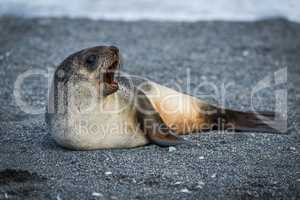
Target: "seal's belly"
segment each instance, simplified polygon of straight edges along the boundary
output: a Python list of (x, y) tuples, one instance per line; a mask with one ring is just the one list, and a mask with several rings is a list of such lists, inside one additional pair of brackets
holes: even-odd
[[(93, 114), (82, 114), (69, 116), (68, 124), (69, 130), (72, 134), (74, 138), (76, 144), (79, 144), (79, 148), (87, 149), (108, 148), (126, 148), (138, 146), (143, 145), (148, 142), (132, 117), (128, 116), (129, 115), (124, 116), (124, 113), (104, 114), (95, 113)], [(127, 119), (126, 121), (123, 119)]]
[(85, 103), (82, 98), (69, 99), (68, 112), (64, 115), (63, 120), (58, 120), (60, 123), (64, 121), (65, 125), (59, 124), (51, 126), (53, 127), (62, 127), (57, 130), (52, 132), (54, 139), (61, 145), (68, 148), (81, 150), (111, 148), (128, 148), (145, 145), (149, 142), (138, 126), (133, 108), (126, 104), (123, 100), (118, 98), (118, 94), (111, 95), (110, 99), (101, 103), (98, 103), (87, 110)]

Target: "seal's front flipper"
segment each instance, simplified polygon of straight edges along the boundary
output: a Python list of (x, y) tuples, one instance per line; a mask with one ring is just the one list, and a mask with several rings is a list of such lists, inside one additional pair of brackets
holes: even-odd
[(137, 96), (136, 94), (137, 99), (136, 104), (137, 120), (139, 124), (141, 129), (143, 130), (147, 137), (151, 142), (160, 146), (165, 147), (184, 143), (186, 142), (183, 138), (177, 137), (174, 133), (164, 122), (157, 111), (155, 110), (150, 101), (147, 97), (141, 90), (137, 89)]
[(147, 134), (148, 139), (153, 143), (154, 143), (162, 147), (166, 147), (181, 144), (186, 143), (186, 140), (177, 136), (176, 136), (162, 121), (160, 125), (154, 123), (153, 123), (146, 129), (145, 130)]
[(148, 135), (148, 137), (152, 143), (153, 143), (159, 146), (164, 147), (174, 146), (176, 145), (185, 143), (186, 141), (183, 139), (173, 135), (153, 135), (155, 136), (151, 136), (149, 137)]

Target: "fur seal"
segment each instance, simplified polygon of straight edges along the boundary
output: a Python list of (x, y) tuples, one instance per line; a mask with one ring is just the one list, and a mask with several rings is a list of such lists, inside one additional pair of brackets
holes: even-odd
[[(224, 130), (233, 129), (237, 131), (255, 131), (272, 132), (277, 131), (257, 117), (259, 113), (244, 112), (218, 108), (192, 96), (178, 92), (174, 90), (148, 80), (125, 78), (116, 79), (115, 75), (118, 71), (120, 66), (120, 53), (118, 48), (113, 46), (97, 46), (76, 52), (65, 59), (57, 68), (54, 75), (51, 87), (46, 115), (46, 120), (51, 134), (55, 141), (63, 147), (76, 150), (86, 150), (112, 148), (129, 148), (141, 146), (152, 143), (162, 146), (168, 146), (186, 142), (179, 135), (210, 130)], [(269, 119), (274, 118), (275, 112), (260, 112), (259, 115)]]

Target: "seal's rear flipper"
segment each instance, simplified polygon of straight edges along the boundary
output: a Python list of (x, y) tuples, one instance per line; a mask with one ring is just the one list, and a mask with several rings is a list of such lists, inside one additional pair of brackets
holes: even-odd
[(223, 119), (225, 119), (226, 124), (226, 128), (224, 129), (228, 129), (231, 125), (235, 130), (236, 131), (241, 132), (252, 131), (256, 132), (273, 133), (286, 133), (286, 127), (287, 119), (278, 113), (274, 112), (268, 112), (270, 111), (264, 112), (265, 111), (259, 112), (245, 112), (226, 109), (225, 109), (223, 113), (218, 115)]

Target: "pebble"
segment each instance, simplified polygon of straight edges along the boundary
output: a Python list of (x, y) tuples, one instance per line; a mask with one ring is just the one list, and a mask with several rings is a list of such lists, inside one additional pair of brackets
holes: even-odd
[(92, 196), (99, 197), (103, 197), (103, 194), (102, 193), (94, 192), (93, 191)]
[(211, 175), (211, 178), (215, 178), (217, 174), (215, 173)]
[(197, 186), (195, 187), (198, 188), (202, 189), (205, 184), (203, 181), (199, 181)]
[(290, 147), (290, 151), (291, 150), (295, 151), (297, 149), (294, 147)]
[(206, 81), (207, 79), (207, 77), (202, 75), (200, 78), (202, 80)]
[(60, 194), (58, 194), (56, 198), (58, 200), (62, 200), (62, 197), (61, 199)]
[(202, 160), (204, 159), (204, 156), (200, 156), (199, 159)]
[(113, 173), (109, 171), (108, 171), (104, 173), (106, 174), (104, 175), (111, 175)]
[(245, 50), (242, 52), (243, 56), (248, 56), (249, 55), (249, 51)]
[(169, 152), (173, 152), (176, 151), (176, 148), (171, 146), (170, 148), (169, 146)]
[(175, 185), (179, 185), (183, 182), (180, 181), (178, 181), (173, 184)]
[(186, 188), (182, 189), (181, 188), (180, 192), (185, 193), (191, 193), (191, 191)]
[(11, 55), (11, 51), (10, 53), (9, 51), (5, 53), (5, 56), (8, 57)]

